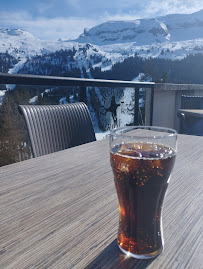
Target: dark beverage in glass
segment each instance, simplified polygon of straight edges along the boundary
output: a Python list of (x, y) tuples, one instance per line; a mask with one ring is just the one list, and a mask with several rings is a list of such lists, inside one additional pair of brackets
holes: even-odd
[(175, 160), (175, 146), (173, 149), (170, 145), (160, 143), (159, 139), (155, 140), (154, 137), (139, 139), (132, 139), (132, 136), (123, 138), (120, 135), (115, 144), (116, 137), (111, 145), (110, 160), (114, 175), (114, 179), (118, 197), (119, 205), (119, 214), (118, 243), (121, 250), (125, 253), (137, 258), (151, 258), (161, 253), (163, 249), (162, 219), (161, 215), (164, 197), (167, 189), (170, 176)]

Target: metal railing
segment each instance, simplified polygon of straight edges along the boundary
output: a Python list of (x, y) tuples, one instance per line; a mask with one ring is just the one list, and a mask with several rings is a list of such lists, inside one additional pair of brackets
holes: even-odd
[[(203, 96), (203, 85), (195, 84), (177, 84), (146, 82), (125, 81), (115, 80), (92, 79), (48, 76), (17, 74), (0, 73), (0, 85), (11, 84), (23, 86), (28, 86), (26, 90), (32, 90), (32, 86), (39, 86), (39, 91), (46, 86), (63, 87), (58, 90), (66, 91), (70, 91), (70, 87), (79, 87), (79, 100), (88, 104), (90, 93), (93, 93), (95, 87), (105, 88), (105, 91), (111, 91), (117, 88), (132, 88), (135, 90), (131, 90), (133, 101), (130, 109), (132, 117), (132, 120), (129, 124), (137, 125), (142, 124), (143, 120), (139, 121), (139, 115), (144, 115), (144, 125), (153, 125), (173, 128), (179, 131), (180, 123), (177, 114), (181, 106), (181, 95)], [(0, 166), (28, 158), (30, 158), (30, 154), (28, 140), (21, 140), (25, 128), (21, 128), (18, 140), (18, 130), (13, 128), (13, 121), (8, 118), (7, 107), (5, 108), (6, 103), (12, 111), (13, 118), (20, 123), (18, 126), (23, 126), (23, 123), (16, 113), (17, 109), (12, 107), (13, 103), (4, 101), (4, 111), (7, 118), (2, 117), (0, 120)], [(142, 97), (143, 91), (138, 90), (142, 88), (146, 89), (145, 94), (145, 107), (139, 107), (139, 101)], [(3, 130), (12, 129), (9, 138), (7, 138), (7, 133)], [(10, 98), (8, 90), (7, 98)], [(7, 122), (11, 123), (9, 128)], [(4, 85), (2, 89), (6, 89)], [(74, 101), (78, 101), (77, 97)], [(2, 121), (5, 125), (1, 125)], [(19, 89), (22, 94), (21, 90), (21, 86)], [(68, 88), (63, 89), (64, 86)], [(4, 150), (4, 156), (2, 153)], [(22, 96), (24, 98), (23, 93)]]
[[(80, 101), (86, 103), (87, 99), (87, 87), (104, 87), (113, 88), (126, 87), (135, 89), (135, 93), (134, 116), (134, 124), (136, 125), (138, 124), (139, 106), (139, 88), (149, 88), (153, 91), (155, 83), (153, 82), (142, 82), (130, 81), (110, 80), (96, 79), (76, 78), (64, 77), (50, 76), (30, 75), (20, 74), (16, 74), (0, 73), (0, 84), (5, 84), (28, 85), (51, 86), (78, 86), (80, 90), (79, 89), (79, 93)], [(153, 106), (151, 103), (151, 111)], [(152, 115), (152, 113), (149, 114)], [(151, 118), (150, 121), (151, 124)]]
[[(154, 83), (150, 82), (141, 82), (127, 81), (111, 80), (76, 78), (65, 77), (47, 76), (16, 74), (0, 73), (0, 85), (11, 84), (22, 86), (26, 86), (26, 91), (32, 90), (32, 86), (37, 86), (40, 88), (47, 87), (62, 87), (62, 92), (70, 90), (70, 87), (79, 87), (79, 100), (88, 104), (88, 97), (87, 93), (95, 89), (95, 87), (105, 88), (107, 91), (118, 88), (134, 88), (134, 112), (133, 110), (133, 106), (131, 107), (134, 114), (134, 119), (132, 113), (132, 121), (134, 125), (139, 125), (139, 115), (142, 115), (139, 105), (140, 93), (139, 89), (142, 88), (147, 89), (148, 94), (153, 95)], [(16, 105), (19, 100), (13, 100), (8, 92), (3, 108), (1, 111), (0, 126), (0, 166), (28, 159), (32, 157), (30, 147), (29, 141), (23, 119), (18, 115)], [(153, 108), (152, 98), (150, 102), (147, 103), (147, 123), (148, 125), (152, 123), (152, 106)], [(146, 108), (144, 111), (144, 116), (146, 113)], [(22, 87), (22, 94), (24, 90)], [(5, 106), (9, 106), (6, 109)]]

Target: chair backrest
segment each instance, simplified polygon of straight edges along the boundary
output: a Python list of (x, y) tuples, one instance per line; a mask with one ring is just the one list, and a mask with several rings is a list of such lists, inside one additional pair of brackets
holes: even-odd
[(203, 96), (190, 96), (182, 95), (181, 98), (181, 108), (184, 109), (203, 109)]
[(31, 144), (33, 155), (35, 157), (47, 154), (65, 149), (86, 143), (96, 140), (91, 117), (87, 106), (83, 103), (72, 103), (74, 104), (54, 105), (20, 105), (18, 108), (20, 113), (24, 116)]

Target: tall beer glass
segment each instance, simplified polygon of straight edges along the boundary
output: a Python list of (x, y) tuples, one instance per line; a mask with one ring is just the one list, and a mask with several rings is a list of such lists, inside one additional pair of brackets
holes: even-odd
[(163, 248), (162, 215), (163, 200), (167, 189), (171, 173), (175, 162), (177, 134), (175, 130), (166, 128), (147, 126), (133, 126), (131, 127), (124, 127), (112, 130), (110, 134), (110, 158), (119, 204), (119, 220), (118, 235), (117, 239), (119, 247), (123, 252), (135, 258), (144, 259), (153, 258), (162, 252)]

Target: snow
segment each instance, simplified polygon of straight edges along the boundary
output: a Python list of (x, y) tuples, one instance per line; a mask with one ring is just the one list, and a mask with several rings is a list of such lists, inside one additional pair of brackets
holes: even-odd
[(1, 28), (0, 28), (0, 33), (4, 33), (10, 36), (24, 36), (26, 38), (36, 40), (38, 39), (35, 37), (30, 33), (24, 30), (18, 29)]
[(2, 102), (6, 92), (6, 90), (0, 90), (0, 105), (2, 105)]
[[(60, 50), (75, 50), (74, 62), (67, 63), (67, 68), (71, 65), (80, 69), (84, 68), (91, 79), (90, 66), (90, 62), (93, 68), (100, 67), (102, 71), (110, 70), (114, 64), (124, 61), (127, 58), (137, 55), (144, 58), (157, 57), (175, 60), (176, 59), (181, 59), (191, 53), (203, 53), (203, 10), (192, 14), (175, 14), (149, 19), (144, 19), (129, 21), (112, 21), (101, 24), (90, 29), (85, 29), (83, 34), (79, 36), (77, 40), (71, 40), (67, 38), (62, 38), (58, 41), (41, 41), (28, 32), (20, 29), (10, 29), (0, 28), (0, 53), (8, 53), (19, 60), (14, 67), (9, 69), (8, 73), (18, 73), (22, 67), (26, 64), (27, 60), (31, 60), (33, 56), (48, 54)], [(101, 105), (100, 111), (103, 116), (100, 123), (106, 128), (115, 128), (115, 123), (118, 127), (133, 123), (134, 117), (134, 89), (130, 88), (125, 88), (122, 95), (118, 96), (115, 88), (107, 97), (102, 95), (100, 88), (95, 87), (95, 92)], [(89, 107), (94, 125), (97, 140), (108, 137), (109, 131), (100, 132), (98, 120), (92, 106)], [(116, 109), (118, 119), (116, 123), (112, 117), (112, 113), (106, 110), (111, 104), (112, 96), (115, 96), (115, 102), (120, 105)], [(133, 81), (151, 81), (150, 77), (146, 78), (145, 74), (140, 73)], [(38, 96), (33, 96), (28, 103), (33, 104), (37, 103)], [(87, 87), (87, 100), (90, 105), (90, 92), (93, 88)], [(0, 103), (1, 105), (6, 90), (0, 91)], [(64, 104), (68, 103), (65, 96), (60, 99), (59, 103)], [(139, 104), (140, 107), (144, 105), (144, 99), (140, 97)], [(7, 85), (7, 89), (12, 89), (16, 85)], [(74, 94), (70, 98), (70, 102), (74, 102)], [(53, 89), (46, 89), (45, 92), (49, 92)]]
[[(89, 29), (85, 29), (83, 34), (79, 36), (76, 40), (65, 39), (61, 38), (60, 41), (41, 41), (25, 30), (0, 28), (0, 53), (8, 53), (18, 59), (18, 63), (14, 67), (9, 70), (9, 73), (17, 73), (26, 62), (34, 56), (46, 54), (65, 49), (71, 50), (75, 47), (76, 53), (74, 57), (75, 61), (72, 65), (76, 67), (89, 69), (89, 62), (94, 67), (101, 67), (102, 71), (110, 70), (114, 64), (124, 61), (127, 58), (136, 55), (146, 58), (151, 57), (155, 58), (157, 57), (175, 59), (182, 59), (190, 53), (203, 53), (203, 10), (192, 14), (173, 14), (150, 19), (142, 19), (130, 21), (112, 21), (101, 24)], [(98, 56), (102, 59), (98, 62), (94, 61), (92, 56)]]
[(18, 73), (18, 71), (22, 68), (25, 63), (26, 63), (27, 59), (26, 57), (25, 57), (21, 59), (13, 68), (9, 69), (8, 73), (13, 74)]
[(100, 132), (96, 133), (95, 132), (96, 140), (101, 140), (109, 137), (110, 133), (110, 131), (105, 131), (107, 132)]
[(37, 102), (38, 98), (38, 96), (35, 96), (33, 97), (29, 100), (30, 105), (31, 104), (35, 104)]
[[(122, 90), (114, 89), (110, 91), (108, 89), (105, 93), (102, 89), (96, 87), (95, 92), (99, 100), (100, 106), (100, 123), (104, 128), (108, 129), (107, 131), (101, 132), (99, 127), (97, 118), (95, 112), (91, 106), (89, 108), (93, 122), (94, 128), (96, 135), (97, 139), (101, 139), (105, 138), (109, 135), (109, 129), (125, 126), (128, 124), (132, 124), (134, 120), (134, 102), (135, 90), (132, 88), (126, 88)], [(111, 104), (112, 96), (116, 97), (115, 98), (115, 103), (119, 105), (116, 110), (116, 114), (117, 120), (115, 124), (113, 117), (111, 112), (107, 111)], [(134, 81), (151, 81), (151, 78), (142, 73), (140, 73), (137, 77), (132, 80)], [(144, 99), (140, 97), (139, 104), (140, 107), (144, 105)], [(88, 89), (88, 101), (89, 99), (89, 94), (90, 86)], [(141, 89), (140, 91), (145, 91)]]
[(0, 90), (0, 97), (4, 96), (6, 91), (7, 90)]
[(75, 41), (82, 43), (89, 43), (98, 45), (102, 46), (102, 45), (123, 43), (134, 42), (139, 46), (146, 45), (150, 45), (153, 43), (161, 43), (169, 39), (173, 42), (183, 40), (196, 39), (203, 37), (203, 29), (202, 25), (203, 21), (203, 10), (192, 14), (174, 14), (151, 19), (142, 19), (134, 21), (112, 21), (104, 23), (94, 27), (80, 35)]
[(62, 97), (59, 101), (59, 104), (68, 104), (66, 97)]
[[(79, 36), (77, 40), (64, 39), (62, 38), (58, 41), (41, 41), (25, 30), (0, 28), (0, 53), (8, 53), (17, 59), (18, 63), (13, 67), (9, 69), (8, 73), (18, 73), (22, 67), (26, 64), (27, 60), (31, 60), (33, 56), (47, 54), (61, 50), (71, 50), (75, 49), (74, 62), (67, 63), (67, 68), (76, 67), (82, 69), (84, 66), (88, 74), (91, 79), (90, 64), (93, 68), (100, 67), (102, 71), (111, 70), (113, 65), (124, 60), (129, 57), (133, 57), (137, 55), (144, 58), (154, 58), (158, 57), (168, 59), (182, 59), (190, 54), (203, 53), (203, 10), (200, 11), (192, 14), (173, 14), (150, 19), (144, 19), (129, 21), (112, 21), (101, 24), (89, 29), (85, 29), (83, 34)], [(132, 89), (127, 89), (124, 94), (125, 102), (118, 108), (121, 118), (119, 125), (132, 120), (131, 116), (125, 115), (121, 111), (127, 111), (127, 107), (131, 107), (132, 98), (133, 94)], [(16, 85), (6, 85), (7, 89), (13, 89)], [(67, 101), (64, 96), (59, 102), (64, 103)], [(96, 87), (96, 93), (101, 97), (100, 90)], [(98, 130), (98, 123), (96, 118), (93, 120)], [(3, 98), (5, 91), (0, 91), (0, 97)], [(33, 97), (30, 102), (35, 103), (37, 97)], [(109, 119), (109, 124), (113, 124), (109, 117), (109, 113), (106, 114)], [(140, 106), (144, 103), (140, 99)], [(70, 99), (72, 103), (73, 97)]]

